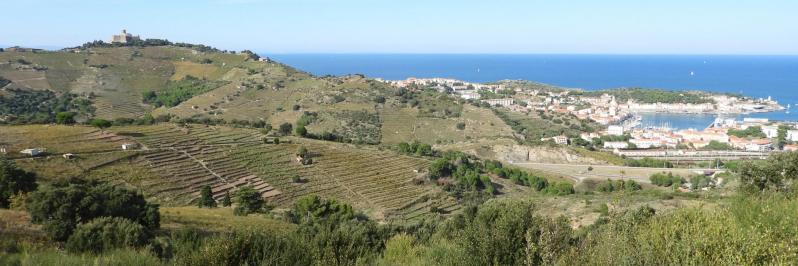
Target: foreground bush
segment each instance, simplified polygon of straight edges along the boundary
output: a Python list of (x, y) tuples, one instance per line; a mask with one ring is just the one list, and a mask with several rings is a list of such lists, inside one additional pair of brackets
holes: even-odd
[(293, 237), (281, 236), (271, 232), (254, 233), (250, 232), (229, 235), (212, 239), (195, 251), (177, 259), (176, 265), (312, 265), (312, 255), (308, 253), (307, 246)]
[(137, 247), (142, 246), (147, 243), (149, 236), (148, 232), (143, 226), (139, 224), (124, 218), (114, 217), (101, 217), (84, 224), (80, 224), (69, 238), (66, 245), (67, 249), (72, 252), (87, 252), (98, 253), (109, 250), (127, 247)]
[(28, 207), (33, 223), (42, 224), (44, 231), (53, 239), (59, 241), (67, 240), (79, 223), (85, 222), (100, 217), (118, 217), (125, 218), (142, 225), (149, 230), (153, 230), (159, 228), (160, 218), (157, 205), (148, 203), (141, 194), (113, 185), (76, 179), (52, 184), (30, 194)]
[(10, 205), (10, 198), (18, 194), (35, 190), (37, 186), (36, 183), (36, 178), (35, 174), (19, 169), (13, 161), (0, 157), (0, 208), (8, 208)]

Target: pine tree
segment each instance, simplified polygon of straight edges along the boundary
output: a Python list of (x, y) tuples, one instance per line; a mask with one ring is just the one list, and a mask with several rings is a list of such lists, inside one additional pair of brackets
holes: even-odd
[(198, 207), (202, 208), (203, 207), (213, 208), (217, 207), (216, 201), (213, 199), (212, 194), (211, 187), (207, 185), (201, 188), (201, 197), (198, 204)]
[(228, 191), (227, 193), (226, 191), (224, 198), (222, 200), (222, 206), (227, 207), (231, 206), (232, 202), (231, 203), (231, 198)]

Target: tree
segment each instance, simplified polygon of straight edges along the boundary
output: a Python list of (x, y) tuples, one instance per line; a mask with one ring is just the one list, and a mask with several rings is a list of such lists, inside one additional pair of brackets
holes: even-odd
[(305, 223), (313, 223), (323, 219), (326, 223), (336, 224), (345, 221), (351, 220), (357, 217), (357, 215), (351, 205), (338, 202), (334, 200), (325, 200), (316, 195), (307, 195), (297, 199), (295, 204), (289, 215), (290, 220), (294, 223), (300, 224)]
[(78, 225), (74, 232), (68, 239), (66, 245), (67, 250), (74, 252), (86, 252), (99, 253), (113, 249), (129, 247), (139, 247), (145, 245), (151, 236), (144, 226), (125, 218), (117, 217), (101, 217), (82, 224)]
[(94, 181), (87, 181), (79, 179), (73, 179), (64, 181), (58, 181), (49, 186), (44, 187), (30, 194), (28, 208), (33, 223), (42, 225), (43, 230), (53, 239), (59, 241), (66, 241), (80, 223), (104, 216), (126, 218), (140, 224), (149, 230), (157, 229), (160, 224), (160, 215), (158, 211), (158, 205), (147, 202), (141, 194), (126, 189), (122, 187)]
[(229, 192), (225, 192), (225, 196), (223, 198), (221, 203), (223, 207), (228, 207), (232, 205), (232, 201)]
[(436, 179), (447, 176), (450, 174), (450, 166), (451, 168), (449, 161), (444, 158), (439, 158), (432, 162), (432, 163), (429, 167), (429, 173), (430, 179)]
[(263, 211), (264, 207), (264, 202), (262, 197), (260, 193), (251, 186), (244, 186), (239, 189), (235, 194), (235, 201), (237, 206), (234, 210), (235, 215), (245, 216), (251, 213), (255, 213)]
[(93, 119), (89, 121), (91, 126), (99, 128), (101, 131), (101, 133), (104, 133), (104, 129), (111, 127), (112, 123), (112, 122), (107, 120), (101, 119)]
[(382, 104), (386, 102), (386, 98), (384, 96), (380, 95), (380, 96), (375, 97), (375, 102), (379, 104)]
[(266, 123), (261, 130), (260, 129), (261, 134), (266, 135), (270, 133), (272, 129), (272, 125), (270, 123)]
[(10, 203), (10, 198), (18, 194), (33, 191), (37, 188), (36, 179), (36, 174), (19, 169), (13, 161), (0, 157), (0, 208), (8, 208)]
[(782, 191), (790, 191), (796, 188), (795, 181), (798, 177), (798, 152), (790, 152), (786, 153), (777, 153), (770, 156), (766, 161), (754, 162), (746, 162), (738, 167), (739, 176), (742, 190), (749, 193), (767, 191), (765, 190)]
[(284, 136), (287, 135), (288, 135), (292, 132), (293, 128), (293, 125), (289, 123), (286, 122), (286, 123), (281, 124), (278, 129), (279, 133)]
[(198, 207), (202, 208), (204, 207), (213, 208), (217, 207), (217, 203), (216, 202), (213, 198), (213, 196), (211, 188), (209, 185), (206, 185), (201, 188), (201, 196), (198, 203)]
[(74, 118), (76, 114), (73, 112), (58, 112), (56, 115), (55, 120), (56, 118), (56, 123), (61, 124), (74, 124), (75, 122)]
[(295, 134), (298, 136), (303, 137), (307, 135), (307, 131), (305, 127), (306, 126), (298, 125), (295, 130)]

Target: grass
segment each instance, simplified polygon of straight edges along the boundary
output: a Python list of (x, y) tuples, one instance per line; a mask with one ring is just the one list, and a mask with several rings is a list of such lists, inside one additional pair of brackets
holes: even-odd
[(52, 154), (73, 153), (77, 154), (116, 151), (125, 140), (118, 137), (101, 133), (98, 129), (86, 126), (63, 126), (41, 125), (23, 125), (21, 126), (0, 126), (0, 134), (4, 137), (0, 141), (0, 145), (5, 146), (8, 151), (8, 156), (14, 158), (19, 158), (24, 157), (19, 151), (30, 148), (45, 148), (46, 152)]
[(211, 232), (254, 231), (263, 230), (285, 231), (294, 230), (294, 225), (286, 222), (280, 221), (263, 214), (255, 214), (247, 216), (237, 216), (233, 215), (233, 209), (228, 207), (222, 207), (210, 209), (206, 208), (188, 207), (161, 207), (161, 214), (162, 215), (161, 226), (162, 230), (175, 230), (188, 227), (195, 228)]

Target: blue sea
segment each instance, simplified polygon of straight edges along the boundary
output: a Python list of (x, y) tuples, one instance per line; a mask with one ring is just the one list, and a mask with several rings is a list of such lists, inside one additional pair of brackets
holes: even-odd
[[(749, 96), (765, 98), (769, 96), (785, 105), (789, 104), (796, 107), (790, 113), (782, 112), (747, 115), (778, 120), (798, 121), (798, 56), (698, 55), (519, 55), (437, 54), (279, 54), (266, 56), (317, 75), (327, 75), (364, 74), (370, 77), (398, 80), (410, 77), (439, 77), (452, 78), (475, 82), (488, 82), (506, 79), (519, 79), (535, 81), (559, 86), (592, 90), (625, 87), (635, 87), (739, 93)], [(658, 125), (667, 124), (675, 128), (702, 128), (716, 118), (711, 115), (657, 115), (644, 115), (643, 125)]]

